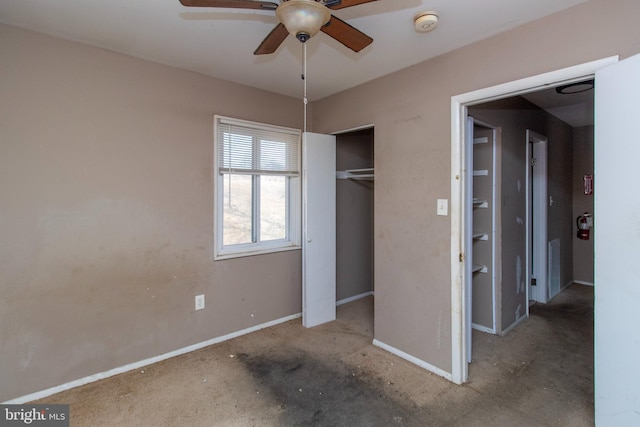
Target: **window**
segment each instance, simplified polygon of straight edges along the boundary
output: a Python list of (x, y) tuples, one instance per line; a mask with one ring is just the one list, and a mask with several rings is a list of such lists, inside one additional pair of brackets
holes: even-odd
[(215, 116), (214, 137), (215, 163), (214, 167), (215, 203), (215, 259), (220, 259), (300, 248), (300, 130), (285, 128), (219, 116)]

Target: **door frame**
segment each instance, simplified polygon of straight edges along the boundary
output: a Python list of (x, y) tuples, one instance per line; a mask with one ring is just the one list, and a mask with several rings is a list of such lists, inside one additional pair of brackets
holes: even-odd
[[(526, 192), (527, 196), (526, 207), (526, 260), (527, 300), (533, 300), (539, 302), (546, 303), (549, 297), (548, 286), (548, 248), (547, 221), (548, 215), (547, 202), (548, 138), (531, 130), (527, 129), (526, 134), (527, 169), (526, 178)], [(537, 169), (532, 173), (531, 163), (535, 158)], [(536, 287), (532, 286), (532, 280), (535, 276), (537, 283)], [(525, 312), (529, 315), (529, 303)]]
[(596, 70), (619, 61), (618, 55), (609, 57), (561, 69), (454, 96), (451, 100), (451, 258), (451, 379), (454, 383), (461, 384), (468, 380), (468, 365), (466, 335), (467, 314), (465, 307), (466, 290), (464, 245), (466, 237), (464, 229), (467, 199), (471, 197), (466, 191), (466, 181), (473, 178), (465, 172), (466, 157), (465, 138), (467, 107), (473, 105), (535, 91), (561, 84), (592, 78)]

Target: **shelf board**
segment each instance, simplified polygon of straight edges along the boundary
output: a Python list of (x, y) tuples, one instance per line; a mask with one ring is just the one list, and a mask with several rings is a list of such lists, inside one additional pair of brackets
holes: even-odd
[(485, 265), (475, 265), (475, 263), (472, 267), (472, 273), (487, 273), (488, 271), (487, 266)]
[(486, 170), (474, 170), (473, 172), (473, 176), (488, 176), (488, 170), (484, 169)]
[(480, 233), (473, 235), (473, 240), (478, 240), (487, 241), (488, 239), (488, 234), (484, 233)]
[(489, 142), (488, 137), (479, 137), (473, 139), (473, 144), (484, 144)]
[(488, 202), (485, 200), (483, 200), (473, 199), (473, 207), (476, 208), (488, 208)]

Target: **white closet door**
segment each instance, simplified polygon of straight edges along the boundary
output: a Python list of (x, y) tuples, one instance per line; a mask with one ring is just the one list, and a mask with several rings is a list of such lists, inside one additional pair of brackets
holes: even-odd
[(335, 136), (304, 132), (303, 137), (303, 291), (303, 326), (311, 327), (335, 320), (336, 316), (336, 142)]
[(635, 269), (640, 259), (640, 191), (638, 187), (638, 160), (640, 156), (640, 144), (638, 134), (638, 103), (640, 99), (640, 55), (636, 55), (618, 63), (596, 71), (595, 88), (595, 180), (594, 193), (595, 209), (594, 220), (595, 266), (595, 404), (596, 424), (602, 426), (640, 426), (640, 370), (636, 368), (640, 352), (640, 287)]

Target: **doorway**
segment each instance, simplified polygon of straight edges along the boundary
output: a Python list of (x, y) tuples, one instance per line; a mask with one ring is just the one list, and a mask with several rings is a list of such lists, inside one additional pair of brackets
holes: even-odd
[(546, 303), (548, 299), (547, 274), (547, 187), (548, 153), (547, 146), (548, 138), (527, 128), (526, 133), (527, 163), (527, 235), (527, 260), (526, 273), (528, 292), (527, 317), (529, 313), (530, 302), (539, 302)]
[[(453, 176), (451, 192), (452, 200), (452, 242), (452, 367), (452, 381), (462, 384), (468, 380), (468, 356), (467, 341), (463, 338), (468, 334), (467, 327), (469, 314), (465, 309), (465, 291), (466, 287), (464, 271), (465, 254), (464, 250), (465, 232), (463, 225), (465, 221), (465, 202), (471, 198), (465, 191), (467, 180), (472, 178), (463, 171), (467, 156), (464, 149), (465, 122), (463, 118), (467, 116), (470, 107), (491, 101), (531, 92), (559, 84), (584, 80), (592, 77), (596, 70), (616, 62), (618, 58), (612, 57), (552, 72), (457, 96), (452, 98), (452, 168)], [(524, 227), (525, 208), (523, 200), (521, 216), (516, 216), (516, 222)], [(524, 191), (522, 181), (514, 180), (513, 184), (517, 191)], [(518, 306), (514, 314), (517, 318), (524, 307)], [(523, 283), (515, 283), (518, 288), (526, 289)], [(522, 263), (515, 263), (515, 268), (522, 267)], [(519, 259), (526, 259), (523, 252)], [(523, 241), (521, 247), (526, 247)], [(507, 224), (503, 217), (503, 224)], [(525, 299), (524, 304), (529, 304)]]
[(336, 304), (340, 305), (374, 295), (374, 289), (374, 175), (374, 127), (349, 131), (336, 134)]
[[(478, 328), (476, 305), (472, 311), (473, 328), (486, 333), (505, 335), (529, 317), (529, 308), (531, 301), (545, 303), (573, 282), (573, 185), (573, 170), (574, 122), (560, 115), (556, 116), (529, 101), (523, 96), (515, 96), (469, 107), (470, 114), (485, 121), (489, 120), (500, 129), (501, 141), (497, 148), (503, 161), (497, 163), (500, 179), (496, 181), (497, 196), (494, 204), (499, 215), (500, 254), (496, 260), (499, 266), (496, 272), (499, 299), (494, 302), (499, 320), (494, 328)], [(478, 151), (475, 147), (470, 153), (474, 158), (473, 198), (482, 193), (481, 183), (476, 175)], [(482, 289), (479, 277), (473, 276), (471, 289), (474, 303)], [(474, 262), (479, 258), (476, 254), (483, 246), (474, 245), (472, 255)], [(474, 209), (473, 219), (480, 215), (479, 209)], [(549, 143), (547, 134), (552, 136), (553, 145)], [(593, 126), (593, 118), (585, 124)], [(548, 191), (548, 179), (553, 183)], [(564, 100), (571, 103), (573, 98)], [(476, 134), (477, 124), (473, 129)]]

